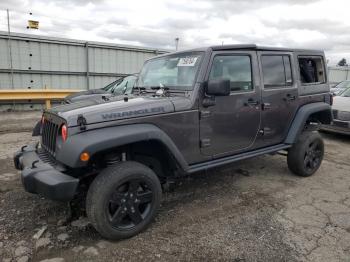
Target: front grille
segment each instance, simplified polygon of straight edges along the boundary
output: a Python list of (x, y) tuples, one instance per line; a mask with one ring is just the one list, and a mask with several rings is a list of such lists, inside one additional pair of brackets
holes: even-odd
[(56, 143), (56, 139), (58, 134), (59, 129), (59, 125), (56, 124), (46, 119), (45, 120), (42, 127), (42, 143), (41, 143), (44, 149), (53, 155), (55, 154)]
[(56, 164), (56, 162), (52, 155), (51, 155), (43, 148), (38, 148), (37, 153), (39, 157), (43, 162), (52, 165), (50, 166), (55, 166)]

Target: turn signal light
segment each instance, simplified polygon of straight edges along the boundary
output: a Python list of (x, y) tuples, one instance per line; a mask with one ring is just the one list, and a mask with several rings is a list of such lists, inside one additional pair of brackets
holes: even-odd
[(80, 154), (80, 160), (84, 162), (88, 161), (90, 159), (90, 155), (86, 152), (84, 152)]
[(62, 125), (61, 129), (61, 133), (63, 141), (65, 142), (67, 138), (68, 132), (67, 131), (67, 127), (64, 123), (64, 125)]

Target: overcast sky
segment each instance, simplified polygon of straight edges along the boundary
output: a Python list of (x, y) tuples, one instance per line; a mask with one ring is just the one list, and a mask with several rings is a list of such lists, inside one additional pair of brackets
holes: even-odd
[[(0, 30), (7, 30), (6, 9), (10, 9), (10, 15), (11, 31), (18, 32), (86, 40), (107, 42), (170, 49), (174, 49), (174, 38), (180, 37), (179, 49), (218, 44), (253, 43), (265, 45), (324, 49), (331, 65), (335, 63), (343, 57), (350, 61), (350, 0), (287, 0), (283, 1), (273, 0), (137, 0), (39, 0), (0, 0)], [(30, 30), (26, 29), (28, 19), (40, 20), (40, 30)], [(34, 13), (30, 17), (29, 12)]]

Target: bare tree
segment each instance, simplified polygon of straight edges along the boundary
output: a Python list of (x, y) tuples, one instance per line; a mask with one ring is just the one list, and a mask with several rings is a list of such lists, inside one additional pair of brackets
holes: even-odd
[(337, 65), (340, 66), (348, 66), (347, 62), (345, 58), (342, 58), (338, 63)]

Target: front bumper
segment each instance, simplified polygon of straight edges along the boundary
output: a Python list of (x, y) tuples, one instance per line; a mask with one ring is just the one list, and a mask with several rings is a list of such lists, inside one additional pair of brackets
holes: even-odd
[(321, 130), (327, 131), (330, 132), (337, 133), (341, 134), (350, 135), (350, 121), (343, 121), (335, 119), (334, 119), (332, 123), (333, 124), (327, 125), (323, 125), (321, 126)]
[(70, 176), (63, 173), (59, 170), (51, 165), (45, 162), (39, 157), (38, 150), (38, 143), (34, 143), (23, 147), (14, 156), (14, 162), (16, 169), (21, 170), (21, 175), (22, 183), (26, 191), (32, 193), (41, 195), (52, 200), (67, 201), (73, 199), (79, 183), (79, 179)]

